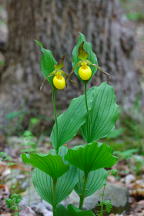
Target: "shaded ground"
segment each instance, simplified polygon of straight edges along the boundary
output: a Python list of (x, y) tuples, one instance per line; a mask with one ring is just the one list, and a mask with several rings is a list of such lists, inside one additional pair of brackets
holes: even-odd
[[(5, 199), (9, 198), (14, 194), (19, 194), (24, 200), (26, 196), (30, 201), (25, 203), (25, 200), (19, 210), (21, 216), (28, 215), (28, 216), (35, 215), (39, 215), (38, 212), (42, 212), (43, 205), (36, 211), (34, 207), (32, 209), (31, 204), (33, 198), (36, 203), (36, 198), (31, 190), (30, 172), (31, 168), (23, 164), (19, 156), (20, 152), (27, 151), (23, 149), (33, 150), (40, 152), (47, 152), (50, 148), (49, 137), (41, 137), (38, 139), (33, 136), (25, 136), (28, 130), (23, 137), (7, 137), (0, 141), (6, 143), (5, 153), (1, 153), (0, 158), (0, 216), (7, 216), (14, 215), (14, 211), (7, 207)], [(139, 149), (128, 149), (130, 150), (121, 151), (115, 150), (113, 153), (119, 157), (119, 163), (112, 169), (117, 170), (113, 174), (108, 176), (108, 182), (113, 185), (117, 185), (123, 188), (127, 188), (129, 192), (128, 204), (127, 202), (124, 207), (116, 208), (112, 209), (116, 213), (107, 214), (113, 216), (115, 215), (120, 216), (144, 216), (144, 156), (139, 154)], [(70, 145), (71, 146), (82, 142), (80, 138), (77, 137)], [(113, 140), (113, 146), (117, 145), (116, 140)], [(29, 210), (27, 210), (28, 208), (31, 213), (25, 213)], [(120, 137), (116, 139), (120, 141)], [(111, 141), (107, 140), (108, 144)], [(41, 215), (47, 215), (41, 213)]]

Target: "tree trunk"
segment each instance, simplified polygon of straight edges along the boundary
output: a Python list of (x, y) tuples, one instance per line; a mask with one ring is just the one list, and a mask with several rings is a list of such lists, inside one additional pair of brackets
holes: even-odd
[[(89, 1), (85, 0), (26, 0), (22, 1), (12, 0), (8, 0), (8, 22), (9, 34), (6, 57), (7, 68), (6, 72), (1, 75), (1, 99), (2, 97), (1, 109), (7, 112), (26, 107), (33, 108), (41, 113), (48, 114), (48, 110), (52, 110), (49, 103), (50, 97), (50, 91), (47, 85), (45, 87), (42, 91), (39, 90), (42, 79), (40, 75), (39, 60), (39, 50), (34, 43), (34, 39), (40, 40), (45, 46), (53, 51), (57, 59), (64, 55), (66, 56), (67, 65), (70, 70), (70, 64), (71, 52), (79, 31), (85, 34), (88, 41), (92, 42), (94, 51), (95, 51), (98, 58), (99, 63), (106, 71), (112, 75), (111, 79), (107, 81), (114, 86), (120, 103), (126, 107), (132, 104), (139, 90), (139, 86), (136, 71), (133, 64), (133, 53), (135, 44), (132, 32), (129, 28), (129, 24), (122, 14), (120, 6), (117, 0), (93, 0)], [(64, 107), (69, 99), (79, 94), (82, 88), (79, 82), (79, 88), (74, 88), (71, 83), (66, 91), (67, 92), (59, 92), (60, 97), (59, 98), (61, 106)], [(102, 81), (107, 80), (107, 77), (103, 74), (98, 72), (91, 85), (95, 85)]]

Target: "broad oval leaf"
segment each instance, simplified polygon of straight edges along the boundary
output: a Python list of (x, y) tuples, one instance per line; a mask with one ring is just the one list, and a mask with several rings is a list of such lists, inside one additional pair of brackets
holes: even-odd
[(93, 170), (95, 170), (101, 168), (110, 168), (116, 163), (117, 159), (116, 157), (112, 155), (112, 152), (111, 147), (106, 144), (98, 143), (94, 142), (83, 146), (77, 146), (72, 149), (69, 149), (67, 155), (66, 153), (65, 159), (67, 160), (73, 165), (82, 170), (86, 173), (88, 173)]
[(46, 201), (52, 205), (53, 205), (54, 200), (53, 199), (53, 182), (52, 177), (49, 176), (49, 175), (37, 168), (33, 171), (32, 176), (32, 178), (33, 184), (37, 192), (40, 196), (42, 199)]
[(62, 176), (57, 180), (55, 191), (55, 198), (53, 198), (53, 182), (51, 177), (44, 172), (38, 169), (35, 169), (33, 173), (33, 182), (34, 186), (41, 197), (43, 199), (51, 204), (51, 205), (60, 203), (63, 200), (71, 193), (75, 186), (78, 180), (77, 169), (74, 167), (70, 167), (70, 169)]
[(56, 155), (50, 155), (52, 154), (45, 155), (33, 153), (29, 154), (22, 154), (22, 158), (24, 162), (30, 164), (34, 167), (39, 169), (51, 176), (52, 178), (56, 179), (63, 175), (69, 168), (69, 166), (64, 163), (61, 157), (62, 156)]
[(40, 65), (42, 73), (44, 77), (44, 78), (48, 79), (49, 82), (52, 83), (52, 77), (48, 77), (48, 75), (49, 75), (54, 71), (55, 67), (54, 67), (57, 63), (57, 62), (54, 57), (51, 51), (44, 48), (41, 48), (41, 52)]
[(58, 179), (58, 181), (56, 187), (56, 195), (57, 203), (61, 202), (63, 200), (71, 193), (75, 186), (78, 181), (78, 172), (76, 168), (72, 166), (71, 166), (68, 172)]
[[(56, 125), (54, 125), (50, 138), (53, 146), (56, 150), (57, 149), (64, 144), (72, 139), (77, 133), (81, 126), (85, 123), (86, 119), (86, 115), (87, 113), (85, 105), (84, 95), (81, 96), (76, 98), (74, 98), (71, 102), (69, 108), (62, 114), (59, 116), (57, 120), (58, 124), (58, 137), (57, 134), (56, 129)], [(94, 90), (93, 88), (88, 91), (88, 105), (91, 107), (93, 91)]]
[[(89, 172), (87, 181), (85, 190), (84, 195), (86, 197), (91, 195), (96, 191), (101, 189), (106, 183), (107, 176), (108, 174), (106, 170), (102, 168), (103, 169), (99, 169)], [(75, 190), (79, 196), (82, 195), (84, 186), (84, 173), (83, 171), (79, 171), (79, 176), (78, 180), (79, 178), (77, 185), (75, 186)]]
[[(96, 55), (95, 54), (92, 49), (92, 47), (91, 43), (87, 42), (84, 35), (81, 32), (78, 38), (77, 42), (72, 52), (72, 63), (74, 70), (75, 74), (79, 77), (78, 72), (80, 66), (77, 66), (77, 65), (80, 60), (78, 55), (79, 53), (79, 49), (82, 44), (83, 44), (83, 49), (87, 52), (88, 56), (87, 60), (89, 60), (92, 64), (96, 64), (96, 65), (98, 64)], [(90, 66), (93, 74), (96, 73), (97, 70), (96, 67), (95, 67), (91, 65)]]
[[(92, 104), (91, 109), (89, 112), (89, 117), (83, 126), (82, 125), (81, 132), (83, 137), (88, 143), (91, 142), (98, 140), (107, 136), (114, 127), (115, 125), (115, 123), (118, 117), (119, 111), (117, 103), (116, 105), (116, 100), (113, 88), (109, 85), (105, 83), (103, 83), (99, 86), (94, 88), (93, 95), (93, 100)], [(88, 121), (90, 118), (90, 123), (88, 123)], [(88, 125), (90, 125), (89, 129), (88, 130)]]

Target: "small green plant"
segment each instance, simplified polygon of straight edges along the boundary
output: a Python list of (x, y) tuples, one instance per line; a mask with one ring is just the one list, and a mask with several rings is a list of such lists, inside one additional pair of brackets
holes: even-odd
[(24, 132), (21, 137), (23, 138), (23, 141), (21, 145), (24, 147), (21, 151), (22, 152), (36, 152), (37, 143), (36, 138), (32, 133), (31, 131), (28, 130), (24, 131)]
[(112, 208), (112, 204), (110, 200), (104, 200), (100, 202), (98, 206), (100, 207), (100, 213), (99, 211), (98, 216), (103, 216), (104, 213), (108, 213), (109, 214), (111, 212)]
[(13, 133), (22, 134), (20, 133), (24, 130), (23, 128), (23, 124), (22, 124), (26, 115), (29, 112), (22, 110), (18, 111), (16, 111), (8, 113), (5, 115), (6, 125), (6, 127), (5, 128), (1, 128), (4, 132), (5, 133), (10, 136), (10, 135), (15, 134)]
[(30, 118), (29, 125), (29, 130), (34, 130), (32, 129), (40, 123), (40, 119), (35, 117), (31, 117), (33, 118)]
[(13, 159), (5, 152), (0, 152), (0, 161), (11, 161)]
[[(45, 80), (47, 80), (51, 87), (52, 91), (52, 99), (55, 121), (50, 138), (53, 148), (47, 154), (35, 153), (23, 153), (22, 158), (25, 163), (30, 164), (35, 168), (32, 176), (34, 187), (41, 197), (43, 199), (53, 206), (53, 216), (92, 216), (95, 214), (91, 211), (84, 211), (83, 206), (85, 199), (96, 191), (102, 188), (106, 183), (108, 173), (105, 168), (111, 168), (117, 161), (117, 157), (113, 155), (112, 149), (108, 144), (98, 142), (103, 138), (107, 137), (114, 128), (119, 112), (113, 88), (109, 85), (105, 83), (88, 89), (88, 84), (98, 69), (102, 70), (98, 65), (97, 59), (92, 49), (92, 45), (86, 41), (84, 34), (80, 34), (80, 35), (72, 53), (72, 64), (74, 73), (83, 84), (84, 86), (84, 94), (72, 100), (67, 110), (57, 117), (56, 100), (56, 95), (58, 90), (63, 90), (66, 86), (70, 75), (64, 72), (64, 58), (57, 62), (50, 50), (45, 49), (39, 41), (35, 41), (41, 50), (41, 61), (40, 59), (41, 70)], [(79, 209), (72, 205), (65, 206), (59, 205), (74, 189), (79, 197)], [(66, 144), (76, 136), (79, 131), (86, 144), (70, 148)], [(103, 202), (103, 206), (105, 206), (108, 212), (108, 204)], [(101, 215), (104, 215), (104, 208), (101, 208)]]
[(144, 21), (144, 16), (143, 12), (129, 12), (127, 15), (127, 17), (129, 20), (136, 21)]
[(140, 150), (136, 149), (128, 149), (130, 150), (120, 151), (115, 151), (115, 156), (116, 154), (119, 158), (119, 160), (123, 160), (126, 159), (124, 160), (131, 158), (134, 154), (135, 153), (136, 153)]
[(141, 175), (143, 173), (144, 169), (144, 157), (139, 155), (133, 155), (133, 156), (130, 160), (129, 167), (130, 165), (131, 171), (132, 169), (135, 174), (136, 172), (136, 175)]
[[(36, 110), (30, 110), (32, 111), (26, 110), (23, 107), (21, 110), (8, 113), (5, 116), (6, 127), (4, 127), (4, 128), (0, 126), (0, 130), (1, 128), (4, 132), (6, 134), (9, 136), (16, 134), (16, 135), (23, 136), (23, 134), (25, 131), (25, 129), (32, 132), (38, 136), (40, 134), (36, 132), (39, 132), (39, 126), (42, 120), (48, 121), (50, 120), (48, 117), (40, 115), (41, 116), (36, 116), (35, 111)], [(33, 117), (30, 117), (31, 116)]]
[(4, 66), (5, 65), (5, 61), (4, 60), (0, 60), (0, 67)]
[(15, 163), (12, 158), (13, 157), (9, 156), (6, 152), (0, 152), (0, 161), (2, 161), (6, 162), (8, 166), (12, 166), (16, 164)]
[(19, 212), (20, 208), (19, 210), (19, 204), (22, 199), (22, 197), (18, 194), (12, 194), (7, 200), (6, 198), (6, 202), (7, 208), (8, 208), (12, 211), (12, 215), (15, 216), (19, 216)]

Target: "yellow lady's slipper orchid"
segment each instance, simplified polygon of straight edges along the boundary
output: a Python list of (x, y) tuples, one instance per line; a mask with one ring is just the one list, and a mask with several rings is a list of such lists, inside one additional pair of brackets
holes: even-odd
[(55, 87), (55, 88), (60, 90), (64, 89), (66, 85), (65, 78), (60, 74), (56, 74), (53, 79), (53, 84)]
[(81, 63), (80, 69), (79, 67), (78, 73), (81, 79), (84, 80), (89, 80), (91, 78), (92, 74), (92, 70), (91, 69), (87, 64), (88, 63), (83, 63), (82, 65)]

